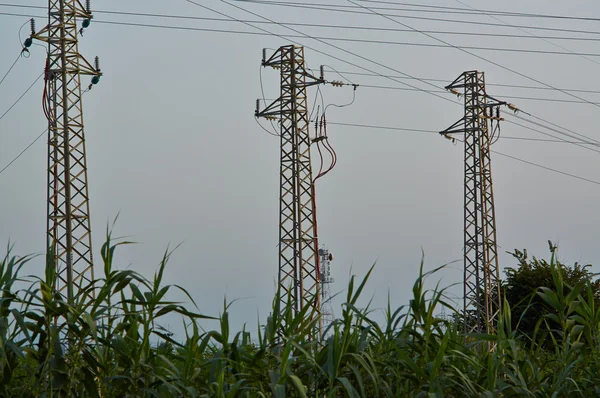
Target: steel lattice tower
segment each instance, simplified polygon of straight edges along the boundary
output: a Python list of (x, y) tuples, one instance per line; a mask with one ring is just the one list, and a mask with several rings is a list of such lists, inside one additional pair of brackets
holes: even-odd
[(98, 65), (93, 66), (79, 54), (77, 20), (82, 19), (82, 29), (88, 26), (92, 17), (88, 0), (85, 8), (78, 0), (48, 0), (48, 24), (40, 31), (36, 33), (32, 21), (32, 37), (48, 43), (48, 55), (45, 71), (45, 81), (44, 110), (48, 119), (47, 239), (47, 262), (53, 264), (56, 272), (56, 289), (60, 291), (66, 290), (67, 300), (71, 301), (78, 290), (93, 280), (93, 266), (85, 142), (82, 109), (80, 75), (91, 75), (93, 84), (97, 83), (101, 75)]
[(447, 136), (451, 134), (460, 133), (464, 134), (464, 323), (466, 332), (483, 332), (494, 333), (501, 305), (500, 282), (496, 238), (496, 229), (490, 151), (491, 137), (489, 125), (492, 121), (500, 122), (499, 106), (505, 104), (494, 99), (486, 94), (484, 72), (469, 71), (462, 74), (445, 88), (459, 95), (458, 89), (463, 89), (464, 101), (464, 117), (440, 134)]
[(304, 58), (304, 47), (289, 45), (280, 47), (268, 59), (263, 51), (262, 65), (280, 69), (281, 84), (280, 97), (261, 111), (257, 108), (256, 117), (279, 118), (280, 128), (280, 209), (279, 232), (279, 259), (278, 282), (280, 293), (280, 311), (284, 311), (286, 304), (291, 300), (296, 314), (310, 305), (307, 314), (313, 319), (320, 315), (320, 278), (317, 229), (316, 223), (313, 179), (311, 165), (311, 139), (309, 135), (309, 119), (307, 107), (307, 87), (323, 83), (322, 78), (315, 77), (306, 70)]

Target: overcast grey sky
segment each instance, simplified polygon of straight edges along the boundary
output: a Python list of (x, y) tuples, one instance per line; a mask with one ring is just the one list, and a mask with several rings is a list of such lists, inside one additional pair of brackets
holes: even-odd
[[(171, 259), (167, 280), (188, 289), (204, 313), (217, 315), (225, 295), (229, 300), (241, 298), (231, 309), (235, 328), (246, 322), (254, 331), (258, 311), (262, 322), (269, 310), (277, 273), (279, 141), (258, 126), (253, 117), (256, 98), (261, 97), (260, 66), (262, 47), (273, 49), (291, 42), (280, 37), (144, 27), (99, 23), (109, 21), (250, 32), (261, 32), (241, 23), (99, 13), (80, 41), (80, 52), (90, 60), (98, 54), (104, 77), (83, 99), (92, 223), (96, 262), (107, 224), (120, 214), (114, 235), (127, 235), (140, 244), (118, 250), (118, 267), (134, 269), (150, 278), (167, 246), (183, 243)], [(463, 149), (434, 134), (328, 125), (328, 136), (339, 157), (337, 167), (316, 186), (320, 240), (334, 255), (332, 292), (344, 290), (350, 273), (362, 276), (376, 260), (377, 266), (364, 298), (373, 297), (373, 308), (385, 307), (389, 291), (393, 306), (407, 303), (423, 250), (427, 270), (459, 259), (440, 274), (443, 286), (462, 281)], [(597, 233), (600, 186), (543, 170), (505, 157), (493, 156), (493, 174), (501, 267), (513, 266), (516, 262), (503, 252), (526, 247), (532, 255), (547, 256), (547, 239), (559, 242), (562, 260), (599, 264)], [(293, 38), (306, 46), (306, 59), (311, 69), (323, 64), (342, 72), (365, 72), (359, 66), (386, 75), (404, 73), (421, 78), (444, 80), (433, 84), (443, 88), (465, 70), (485, 70), (489, 95), (508, 101), (537, 116), (598, 140), (597, 108), (591, 104), (524, 100), (516, 96), (579, 101), (558, 91), (502, 87), (491, 84), (542, 86), (517, 74), (454, 48), (325, 40), (360, 57), (307, 38)], [(481, 36), (485, 33), (600, 38), (596, 35), (414, 19), (406, 16), (591, 31), (600, 32), (600, 22), (502, 16), (468, 15), (464, 13), (432, 13), (395, 2), (360, 2), (366, 6), (402, 9), (377, 11), (397, 14), (396, 20), (418, 30), (468, 32), (473, 35), (431, 34), (454, 45), (600, 54), (596, 41), (552, 40)], [(45, 136), (0, 176), (0, 243), (14, 242), (17, 254), (42, 253), (45, 245), (46, 146)], [(463, 116), (462, 102), (444, 93), (449, 102), (423, 92), (359, 87), (352, 107), (328, 109), (327, 121), (441, 131)], [(600, 57), (478, 50), (468, 51), (557, 88), (599, 90)], [(365, 13), (338, 12), (235, 1), (196, 0), (200, 4), (237, 19), (262, 20), (232, 5), (282, 23), (304, 23), (402, 29), (408, 28), (342, 0), (311, 2)], [(562, 143), (499, 139), (494, 150), (600, 182), (598, 153)], [(42, 87), (41, 80), (0, 122), (0, 170), (45, 129), (46, 123), (40, 106)], [(600, 5), (592, 1), (549, 2), (429, 0), (418, 4), (463, 8), (469, 6), (513, 12), (600, 17)], [(220, 18), (224, 16), (184, 1), (92, 0), (93, 10)], [(41, 47), (33, 47), (31, 57), (21, 61), (0, 87), (0, 116), (25, 90), (43, 70), (45, 54)], [(310, 36), (430, 44), (441, 44), (419, 32), (293, 27)], [(28, 17), (0, 15), (0, 77), (6, 72), (21, 49), (17, 33)], [(352, 88), (322, 87), (325, 103), (343, 104), (352, 100)], [(278, 96), (279, 72), (268, 68), (261, 73), (267, 99)], [(502, 124), (503, 137), (550, 138), (507, 122)], [(359, 84), (405, 88), (401, 83), (379, 77), (344, 75)], [(44, 10), (0, 6), (0, 12), (44, 16)], [(282, 35), (299, 35), (282, 26), (256, 25)], [(31, 263), (28, 272), (42, 273), (42, 256)], [(45, 0), (17, 0), (14, 4), (46, 6)], [(422, 89), (437, 90), (417, 80), (400, 80)], [(600, 101), (599, 94), (574, 93), (590, 102)], [(351, 65), (324, 55), (329, 54), (358, 66)], [(340, 80), (340, 76), (330, 73), (326, 78)], [(312, 89), (308, 101), (316, 100)], [(37, 18), (39, 28), (46, 20)]]

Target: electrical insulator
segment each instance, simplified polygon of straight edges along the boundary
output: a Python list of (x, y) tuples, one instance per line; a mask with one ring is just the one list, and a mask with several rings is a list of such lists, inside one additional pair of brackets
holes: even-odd
[(324, 67), (322, 64), (320, 67), (320, 79), (323, 80), (324, 80)]
[(90, 0), (86, 0), (86, 11), (89, 13), (87, 14), (91, 14), (91, 4)]
[[(94, 62), (94, 64), (95, 68), (98, 73), (100, 72), (99, 58), (100, 57), (96, 56)], [(97, 84), (100, 80), (100, 74), (93, 76), (91, 81), (92, 85), (93, 85)], [(90, 86), (91, 88), (91, 85)]]
[(462, 95), (461, 93), (454, 89), (450, 89), (449, 91), (454, 94), (458, 97), (460, 98)]
[(262, 51), (262, 65), (264, 66), (266, 62), (266, 48), (263, 48)]
[(255, 115), (258, 116), (260, 109), (260, 99), (257, 99), (256, 102), (256, 106)]
[(35, 20), (32, 18), (30, 21), (31, 32), (31, 36), (35, 35), (36, 32), (35, 27)]

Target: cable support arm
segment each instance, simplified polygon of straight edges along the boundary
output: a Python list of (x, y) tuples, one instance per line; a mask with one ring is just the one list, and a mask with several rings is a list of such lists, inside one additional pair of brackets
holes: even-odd
[[(82, 34), (84, 29), (89, 27), (90, 23), (93, 18), (91, 7), (90, 0), (87, 0), (85, 6), (78, 0), (76, 0), (74, 8), (63, 9), (63, 12), (68, 14), (72, 18), (79, 18), (83, 19), (81, 28), (79, 30), (79, 34)], [(99, 65), (99, 58), (96, 57), (93, 65), (84, 57), (77, 52), (76, 56), (78, 59), (78, 74), (92, 76), (92, 81), (89, 89), (94, 85), (98, 83), (102, 74)], [(25, 40), (24, 44), (23, 51), (29, 51), (27, 50), (33, 43), (33, 39), (50, 44), (54, 38), (51, 29), (53, 27), (50, 23), (37, 32), (35, 28), (35, 21), (32, 17), (30, 21), (31, 32), (30, 37)], [(52, 76), (52, 70), (48, 70), (47, 75)], [(69, 5), (67, 2), (65, 6)]]

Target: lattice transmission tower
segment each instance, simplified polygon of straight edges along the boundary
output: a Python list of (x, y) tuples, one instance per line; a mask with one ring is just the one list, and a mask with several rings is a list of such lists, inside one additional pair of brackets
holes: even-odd
[(496, 230), (490, 151), (490, 145), (497, 139), (500, 117), (499, 106), (507, 104), (486, 95), (484, 72), (470, 71), (463, 73), (445, 89), (464, 97), (464, 117), (447, 129), (439, 133), (449, 138), (454, 134), (464, 134), (464, 313), (465, 332), (484, 332), (493, 333), (496, 327), (501, 304), (500, 278), (497, 253)]
[(313, 319), (320, 315), (320, 277), (315, 198), (311, 161), (311, 139), (309, 135), (309, 116), (307, 106), (307, 88), (324, 82), (322, 77), (317, 77), (308, 72), (305, 66), (304, 48), (300, 46), (289, 45), (278, 48), (268, 59), (264, 49), (262, 65), (280, 70), (280, 97), (262, 110), (258, 100), (255, 116), (278, 120), (280, 141), (280, 197), (278, 286), (280, 293), (280, 311), (283, 312), (288, 301), (292, 302), (295, 314), (309, 307), (307, 314)]
[[(32, 36), (24, 45), (29, 47), (33, 38), (47, 43), (48, 49), (45, 71), (45, 83), (43, 99), (43, 108), (48, 121), (47, 217), (47, 262), (54, 266), (56, 274), (56, 290), (66, 291), (67, 300), (71, 301), (78, 290), (93, 280), (93, 266), (86, 156), (81, 95), (82, 97), (80, 75), (88, 75), (92, 77), (92, 84), (98, 83), (101, 75), (97, 57), (94, 65), (90, 64), (78, 51), (78, 33), (82, 33), (84, 28), (88, 27), (92, 18), (89, 0), (84, 7), (78, 0), (48, 0), (48, 24), (37, 33), (32, 19)], [(81, 20), (81, 27), (78, 31), (78, 20)]]

